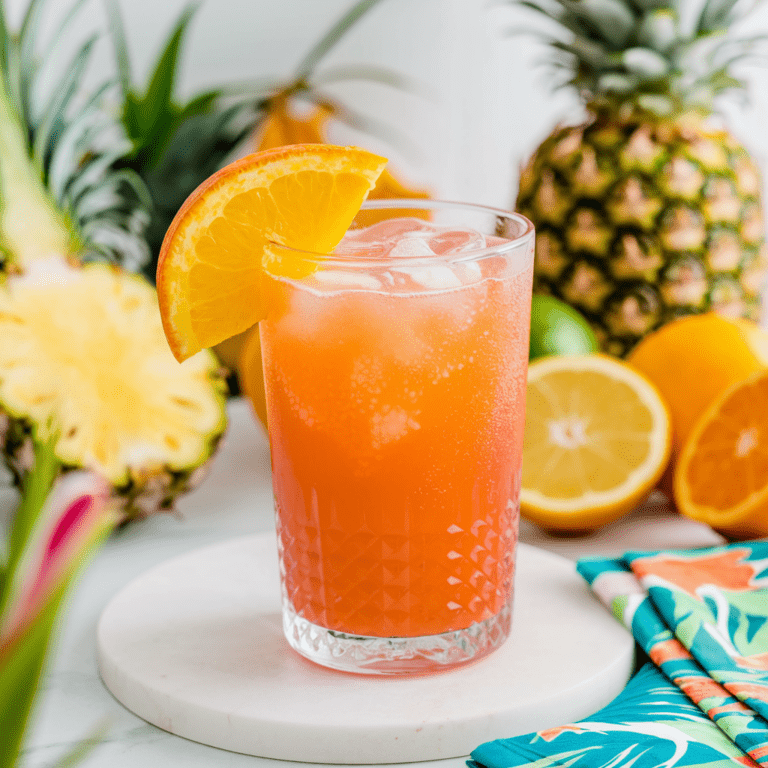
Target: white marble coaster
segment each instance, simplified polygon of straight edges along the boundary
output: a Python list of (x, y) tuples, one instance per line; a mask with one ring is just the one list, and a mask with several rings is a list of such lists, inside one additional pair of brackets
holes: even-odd
[(367, 764), (419, 761), (462, 756), (486, 741), (567, 723), (593, 713), (619, 693), (632, 671), (634, 644), (630, 634), (596, 601), (569, 560), (523, 544), (519, 548), (513, 628), (508, 642), (485, 659), (454, 671), (419, 677), (370, 677), (337, 672), (314, 665), (291, 650), (282, 635), (277, 557), (273, 535), (237, 539), (194, 551), (153, 568), (120, 591), (103, 611), (98, 628), (98, 652), (101, 677), (118, 700), (137, 715), (171, 733), (220, 748), (263, 757), (318, 763)]

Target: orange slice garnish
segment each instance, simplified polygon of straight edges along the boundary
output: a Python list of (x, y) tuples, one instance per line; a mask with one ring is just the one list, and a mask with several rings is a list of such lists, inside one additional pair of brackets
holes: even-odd
[[(260, 289), (263, 261), (272, 243), (299, 251), (327, 254), (339, 243), (386, 164), (386, 159), (357, 148), (310, 144), (282, 147), (246, 156), (218, 171), (195, 190), (181, 207), (164, 238), (157, 269), (158, 298), (165, 332), (171, 350), (179, 362), (245, 330), (264, 318), (266, 307)], [(270, 271), (280, 270), (282, 266), (270, 264)], [(290, 263), (283, 266), (290, 273)]]

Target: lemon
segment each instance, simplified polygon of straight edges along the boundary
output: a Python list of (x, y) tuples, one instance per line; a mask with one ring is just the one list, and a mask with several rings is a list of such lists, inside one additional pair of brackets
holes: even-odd
[(618, 519), (642, 502), (654, 487), (666, 467), (670, 450), (670, 420), (666, 405), (652, 383), (626, 363), (601, 354), (547, 357), (532, 362), (529, 367), (521, 494), (521, 514), (546, 529), (574, 532), (586, 532)]
[(530, 360), (549, 355), (572, 354), (587, 354), (597, 351), (599, 345), (596, 337), (589, 323), (576, 309), (553, 297), (544, 295), (535, 295), (532, 300), (531, 317), (531, 329), (529, 355)]

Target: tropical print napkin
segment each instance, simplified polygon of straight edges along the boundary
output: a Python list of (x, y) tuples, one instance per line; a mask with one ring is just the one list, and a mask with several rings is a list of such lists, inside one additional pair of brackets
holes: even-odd
[(712, 679), (768, 720), (768, 542), (762, 541), (690, 552), (628, 553), (625, 558), (664, 621)]
[[(740, 749), (760, 764), (768, 766), (768, 725), (756, 712), (730, 693), (727, 688), (715, 681), (666, 625), (640, 580), (636, 576), (629, 564), (633, 555), (628, 555), (621, 559), (600, 559), (582, 560), (577, 565), (578, 571), (587, 581), (596, 595), (631, 632), (642, 649), (672, 683), (682, 690)], [(661, 563), (662, 552), (652, 555), (637, 555), (636, 561), (655, 558), (657, 563)], [(768, 616), (768, 595), (765, 608)]]
[(675, 686), (671, 684), (655, 666), (647, 664), (634, 677), (616, 699), (597, 713), (579, 722), (517, 737), (489, 742), (473, 751), (468, 765), (472, 768), (511, 768), (518, 766), (584, 768), (727, 768), (756, 765)]
[(603, 603), (623, 622), (655, 665), (646, 665), (611, 704), (586, 720), (537, 733), (486, 743), (473, 752), (471, 764), (500, 768), (522, 765), (610, 768), (668, 768), (690, 766), (717, 768), (734, 765), (768, 766), (768, 540), (686, 552), (628, 553), (620, 559), (593, 559), (580, 561), (577, 568)]

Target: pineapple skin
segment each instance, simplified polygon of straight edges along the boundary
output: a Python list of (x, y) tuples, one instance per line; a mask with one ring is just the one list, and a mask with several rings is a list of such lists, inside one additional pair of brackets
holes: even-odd
[(516, 209), (533, 221), (537, 231), (533, 292), (561, 298), (585, 315), (596, 332), (603, 351), (624, 358), (646, 334), (679, 317), (713, 310), (727, 316), (760, 320), (761, 296), (768, 269), (759, 171), (744, 147), (728, 131), (711, 129), (700, 117), (684, 116), (673, 121), (638, 116), (623, 120), (607, 112), (577, 126), (558, 127), (537, 149), (521, 173)]
[[(120, 514), (122, 523), (147, 517), (157, 513), (173, 511), (177, 500), (180, 496), (196, 488), (209, 472), (210, 460), (215, 456), (224, 433), (223, 431), (211, 437), (208, 452), (201, 458), (202, 464), (182, 470), (165, 467), (140, 468), (129, 475), (127, 482), (112, 486), (111, 503), (114, 510)], [(33, 436), (36, 430), (36, 423), (24, 418), (14, 417), (0, 410), (0, 453), (3, 457), (5, 465), (10, 471), (13, 485), (21, 491), (34, 462), (34, 449)], [(79, 465), (63, 465), (60, 474), (84, 469)]]

